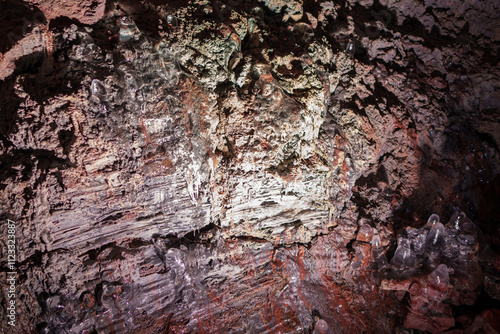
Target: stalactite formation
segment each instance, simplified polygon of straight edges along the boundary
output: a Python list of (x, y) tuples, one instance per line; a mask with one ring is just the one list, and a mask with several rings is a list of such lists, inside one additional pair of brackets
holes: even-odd
[(495, 1), (399, 0), (250, 0), (183, 1), (155, 0), (125, 1), (5, 0), (0, 5), (0, 172), (0, 331), (6, 333), (500, 333), (500, 175), (500, 57), (499, 3)]

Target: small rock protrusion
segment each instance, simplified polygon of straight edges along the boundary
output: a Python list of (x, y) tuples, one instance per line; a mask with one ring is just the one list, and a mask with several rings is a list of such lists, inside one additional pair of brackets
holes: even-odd
[(260, 18), (263, 18), (264, 17), (264, 13), (261, 7), (255, 7), (252, 9), (252, 13), (256, 16)]
[(176, 17), (173, 15), (168, 15), (166, 20), (168, 25), (171, 27), (177, 27), (178, 25), (178, 21), (177, 17)]
[(318, 319), (315, 324), (315, 329), (314, 333), (322, 334), (324, 333), (328, 333), (329, 331), (329, 326), (327, 322), (323, 319)]
[(119, 40), (122, 42), (134, 41), (138, 40), (140, 36), (140, 32), (139, 30), (133, 21), (129, 18), (125, 16), (121, 19), (120, 25), (119, 36)]
[(291, 29), (292, 33), (300, 40), (307, 43), (311, 42), (314, 37), (314, 31), (312, 27), (310, 25), (303, 22), (299, 22), (294, 25)]
[(350, 40), (349, 41), (346, 46), (345, 53), (350, 56), (354, 56), (355, 52), (355, 45), (354, 41)]
[(360, 226), (357, 236), (357, 240), (365, 242), (369, 242), (373, 240), (372, 239), (374, 233), (373, 229), (369, 224), (365, 223)]
[(391, 260), (391, 264), (396, 267), (400, 268), (404, 268), (411, 267), (415, 266), (417, 261), (415, 252), (411, 250), (410, 244), (409, 244), (408, 240), (403, 238), (400, 241), (392, 259)]
[(440, 218), (439, 215), (435, 214), (433, 214), (428, 218), (427, 225), (429, 227), (431, 227), (435, 225), (435, 224), (440, 222)]
[(477, 233), (477, 227), (465, 214), (465, 213), (459, 210), (456, 210), (450, 219), (448, 225), (461, 233), (469, 234), (473, 234)]
[(425, 241), (426, 249), (429, 250), (434, 251), (438, 249), (443, 245), (444, 241), (445, 228), (444, 227), (442, 223), (436, 223), (431, 229), (428, 234), (426, 238), (426, 243)]
[(456, 210), (450, 219), (449, 224), (452, 227), (456, 230), (460, 231), (461, 229), (462, 224), (466, 221), (467, 217), (466, 216), (462, 211)]
[(95, 103), (101, 103), (105, 101), (106, 99), (107, 91), (104, 84), (99, 80), (97, 79), (93, 79), (91, 85), (91, 93), (90, 100)]
[(381, 243), (381, 240), (378, 234), (373, 234), (372, 241), (371, 239), (372, 251), (372, 256), (377, 266), (378, 271), (380, 272), (386, 269), (387, 267), (388, 262)]
[(430, 284), (437, 289), (442, 290), (446, 290), (450, 281), (448, 268), (445, 264), (441, 264), (429, 275), (428, 279)]
[(60, 309), (64, 308), (60, 296), (56, 295), (55, 296), (49, 297), (48, 297), (46, 301), (47, 309), (51, 311), (51, 312), (55, 312), (59, 310)]
[(380, 238), (378, 234), (374, 234), (372, 238), (372, 245), (373, 249), (381, 249), (382, 247)]
[(100, 80), (96, 79), (93, 79), (91, 85), (91, 90), (92, 94), (97, 96), (100, 97), (105, 96), (107, 92), (106, 93), (106, 89), (104, 85)]

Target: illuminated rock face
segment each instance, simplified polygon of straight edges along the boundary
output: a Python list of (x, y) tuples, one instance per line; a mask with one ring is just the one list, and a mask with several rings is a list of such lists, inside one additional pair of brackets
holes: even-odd
[[(498, 221), (500, 72), (497, 65), (499, 38), (494, 28), (499, 10), (478, 1), (469, 6), (432, 2), (410, 6), (404, 1), (373, 3), (369, 1), (201, 1), (193, 3), (156, 1), (109, 3), (105, 12), (103, 2), (57, 5), (49, 16), (46, 1), (5, 2), (0, 64), (0, 135), (1, 177), (0, 208), (2, 236), (7, 236), (5, 220), (16, 221), (18, 261), (17, 332), (64, 333), (261, 333), (390, 333), (408, 328), (436, 332), (448, 330), (488, 331), (493, 327), (500, 290)], [(2, 237), (0, 266), (6, 267), (6, 239)], [(0, 316), (4, 319), (6, 295), (3, 289)], [(22, 15), (23, 29), (11, 29)], [(13, 328), (0, 321), (2, 330), (11, 333)]]

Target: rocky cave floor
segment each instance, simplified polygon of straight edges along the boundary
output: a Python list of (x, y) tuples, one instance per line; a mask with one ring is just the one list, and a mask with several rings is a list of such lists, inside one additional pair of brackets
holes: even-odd
[[(5, 0), (0, 3), (0, 281), (0, 331), (6, 333), (500, 333), (500, 66), (500, 2), (495, 0), (322, 0), (126, 1)], [(8, 294), (8, 220), (16, 224), (16, 297)], [(7, 322), (11, 300), (15, 300), (15, 328)]]

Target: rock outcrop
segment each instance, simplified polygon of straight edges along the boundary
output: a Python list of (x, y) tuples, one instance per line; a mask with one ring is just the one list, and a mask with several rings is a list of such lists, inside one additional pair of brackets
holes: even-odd
[(498, 3), (477, 1), (294, 1), (290, 0), (186, 2), (154, 0), (135, 2), (10, 1), (3, 2), (4, 33), (0, 38), (0, 164), (0, 280), (6, 283), (8, 272), (7, 220), (16, 223), (16, 328), (6, 323), (9, 298), (6, 288), (0, 294), (1, 331), (8, 333), (391, 333), (429, 332), (474, 333), (498, 331), (500, 265), (499, 210), (500, 85)]

